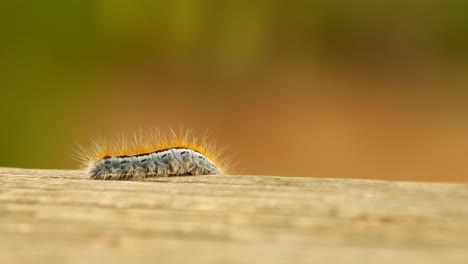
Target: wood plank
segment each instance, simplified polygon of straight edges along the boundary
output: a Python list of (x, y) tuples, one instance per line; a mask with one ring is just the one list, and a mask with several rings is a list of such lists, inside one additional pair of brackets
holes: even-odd
[(33, 170), (0, 168), (0, 263), (74, 263), (107, 262), (118, 263), (133, 262), (154, 263), (159, 260), (168, 263), (185, 263), (189, 261), (204, 263), (308, 263), (315, 262), (380, 263), (468, 263), (468, 184), (397, 182), (369, 180), (259, 176), (198, 176), (157, 178), (144, 181), (90, 181), (82, 171), (50, 170)]

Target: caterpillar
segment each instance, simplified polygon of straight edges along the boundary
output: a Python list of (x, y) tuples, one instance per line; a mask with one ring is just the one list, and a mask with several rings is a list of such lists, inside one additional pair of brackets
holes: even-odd
[(223, 151), (208, 143), (207, 136), (199, 140), (192, 135), (191, 132), (180, 133), (178, 134), (171, 130), (171, 133), (162, 133), (156, 130), (146, 136), (141, 133), (130, 138), (127, 136), (123, 135), (108, 142), (99, 138), (92, 140), (91, 146), (87, 148), (80, 146), (75, 156), (82, 162), (82, 167), (87, 173), (91, 179), (102, 180), (132, 180), (153, 177), (186, 176), (193, 175), (221, 175), (225, 174), (228, 166), (228, 160), (220, 157)]

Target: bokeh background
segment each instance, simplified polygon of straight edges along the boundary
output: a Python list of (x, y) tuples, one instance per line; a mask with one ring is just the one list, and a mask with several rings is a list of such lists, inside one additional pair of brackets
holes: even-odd
[(229, 147), (227, 153), (237, 162), (233, 172), (249, 174), (300, 176), (373, 178), (381, 179), (468, 182), (467, 64), (468, 52), (468, 2), (460, 0), (420, 1), (325, 0), (305, 1), (268, 0), (258, 1), (189, 1), (68, 0), (64, 1), (0, 1), (0, 98), (0, 166), (12, 167), (72, 169), (79, 165), (71, 156), (77, 143), (85, 145), (98, 134), (104, 137), (142, 129), (176, 127), (192, 128), (196, 134), (209, 131), (216, 144)]

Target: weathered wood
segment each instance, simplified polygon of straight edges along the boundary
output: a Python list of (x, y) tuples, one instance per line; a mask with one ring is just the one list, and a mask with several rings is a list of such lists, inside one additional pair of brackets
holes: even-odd
[(152, 263), (321, 263), (327, 262), (366, 263), (468, 263), (468, 185), (341, 179), (252, 176), (203, 176), (160, 178), (143, 181), (90, 181), (81, 171), (4, 169), (0, 171), (0, 263), (105, 263), (143, 262)]

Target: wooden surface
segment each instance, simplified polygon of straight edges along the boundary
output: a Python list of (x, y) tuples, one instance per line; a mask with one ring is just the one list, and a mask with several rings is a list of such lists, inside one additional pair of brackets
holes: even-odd
[(0, 168), (0, 263), (129, 263), (377, 263), (468, 263), (468, 185), (339, 179), (250, 176), (198, 176), (161, 178), (143, 182), (129, 181), (90, 181), (81, 171), (45, 170), (31, 170)]

